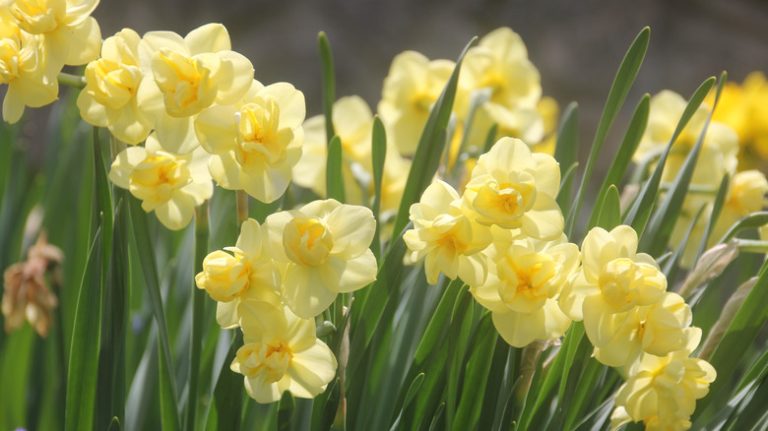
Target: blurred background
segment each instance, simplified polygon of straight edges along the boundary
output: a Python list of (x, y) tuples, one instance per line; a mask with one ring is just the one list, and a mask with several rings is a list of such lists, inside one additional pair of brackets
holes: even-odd
[(625, 51), (642, 26), (650, 25), (652, 33), (648, 54), (625, 110), (630, 111), (641, 93), (669, 88), (687, 96), (708, 76), (727, 70), (730, 79), (740, 81), (752, 70), (768, 71), (768, 2), (760, 0), (674, 0), (616, 1), (434, 0), (426, 1), (398, 0), (306, 0), (277, 2), (266, 0), (103, 0), (95, 13), (105, 38), (126, 26), (141, 32), (166, 28), (182, 34), (206, 22), (218, 21), (228, 26), (235, 49), (253, 60), (257, 79), (267, 83), (286, 80), (305, 92), (310, 116), (320, 112), (320, 66), (315, 43), (318, 30), (326, 31), (333, 47), (337, 69), (337, 96), (359, 94), (375, 108), (380, 97), (382, 84), (392, 58), (405, 49), (415, 49), (430, 58), (455, 59), (472, 35), (482, 35), (500, 26), (508, 26), (520, 34), (528, 47), (529, 57), (540, 70), (544, 94), (552, 96), (564, 107), (570, 101), (580, 102), (582, 133), (591, 138), (612, 78)]

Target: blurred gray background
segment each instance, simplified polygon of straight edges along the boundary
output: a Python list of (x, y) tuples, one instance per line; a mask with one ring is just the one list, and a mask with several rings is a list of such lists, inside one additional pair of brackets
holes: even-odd
[(636, 33), (647, 24), (653, 29), (647, 59), (628, 102), (633, 105), (641, 93), (669, 88), (687, 95), (706, 77), (727, 69), (731, 78), (740, 81), (752, 70), (768, 70), (768, 2), (755, 0), (708, 1), (698, 0), (597, 1), (524, 1), (480, 0), (474, 1), (334, 0), (269, 1), (263, 0), (103, 0), (95, 13), (105, 38), (125, 26), (141, 32), (168, 28), (182, 34), (199, 25), (214, 21), (223, 22), (229, 29), (235, 50), (242, 52), (253, 61), (258, 79), (265, 83), (289, 81), (305, 92), (310, 116), (320, 112), (320, 67), (315, 43), (318, 30), (326, 31), (333, 46), (337, 68), (337, 96), (360, 94), (375, 108), (391, 59), (402, 50), (415, 49), (432, 58), (455, 58), (468, 40), (500, 26), (508, 26), (520, 33), (528, 47), (530, 57), (541, 73), (544, 93), (555, 97), (562, 106), (574, 100), (580, 103), (582, 134), (590, 138), (617, 66)]

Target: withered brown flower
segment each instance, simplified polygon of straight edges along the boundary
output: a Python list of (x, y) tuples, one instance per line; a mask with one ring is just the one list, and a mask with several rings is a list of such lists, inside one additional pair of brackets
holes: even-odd
[(2, 300), (2, 310), (5, 320), (5, 331), (10, 332), (20, 327), (26, 318), (40, 336), (46, 337), (51, 326), (53, 310), (58, 306), (57, 296), (49, 289), (46, 276), (50, 274), (50, 283), (54, 285), (60, 285), (59, 265), (63, 259), (63, 253), (58, 247), (48, 244), (46, 234), (42, 231), (35, 244), (31, 246), (27, 253), (27, 260), (13, 264), (4, 271), (4, 292)]

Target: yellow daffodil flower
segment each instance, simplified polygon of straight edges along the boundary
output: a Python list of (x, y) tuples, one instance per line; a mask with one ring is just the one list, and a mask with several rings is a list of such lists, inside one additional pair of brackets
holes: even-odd
[(271, 403), (279, 400), (286, 390), (297, 398), (313, 398), (324, 391), (336, 374), (337, 362), (330, 348), (324, 343), (316, 338), (314, 320), (299, 318), (287, 308), (276, 306), (267, 302), (247, 301), (242, 308), (241, 326), (244, 338), (244, 345), (239, 348), (231, 365), (232, 370), (243, 375), (245, 387), (248, 394), (259, 403)]
[(550, 156), (543, 154), (532, 154), (528, 146), (520, 140), (512, 138), (501, 138), (490, 151), (479, 158), (463, 196), (464, 205), (476, 222), (485, 225), (496, 225), (509, 229), (520, 229), (523, 235), (545, 240), (558, 238), (562, 234), (564, 223), (561, 211), (555, 199), (560, 185), (560, 172), (558, 163)]
[[(368, 197), (373, 193), (373, 176), (371, 147), (373, 116), (366, 102), (359, 95), (340, 98), (333, 106), (333, 122), (336, 133), (341, 142), (344, 161), (342, 171), (345, 185), (346, 201), (353, 204), (368, 205)], [(304, 124), (305, 138), (300, 161), (293, 169), (293, 182), (301, 186), (310, 189), (322, 197), (326, 197), (326, 173), (327, 151), (324, 116), (320, 115), (308, 119)], [(385, 212), (397, 211), (410, 167), (410, 161), (402, 157), (393, 146), (387, 146), (387, 151), (382, 181), (381, 211)]]
[(485, 281), (487, 268), (486, 259), (480, 252), (490, 244), (492, 237), (487, 227), (474, 223), (463, 211), (458, 193), (449, 184), (437, 179), (424, 192), (419, 202), (412, 205), (410, 209), (410, 219), (413, 223), (413, 229), (406, 231), (403, 238), (411, 253), (408, 257), (412, 263), (425, 258), (425, 269), (427, 280), (430, 284), (436, 284), (441, 272), (451, 279), (460, 278), (471, 286), (479, 286)]
[(491, 311), (494, 325), (505, 341), (516, 347), (522, 347), (536, 340), (553, 339), (562, 336), (570, 325), (571, 320), (562, 312), (557, 304), (557, 298), (562, 288), (579, 265), (579, 250), (575, 244), (564, 242), (564, 237), (562, 241), (546, 242), (530, 239), (516, 240), (507, 246), (495, 245), (489, 248), (488, 276), (485, 284), (469, 289), (476, 300)]
[(64, 65), (81, 65), (98, 58), (101, 41), (101, 33), (97, 21), (90, 15), (99, 4), (99, 0), (13, 0), (8, 3), (8, 9), (15, 19), (22, 30), (30, 34), (39, 35), (43, 37), (49, 61), (57, 74)]
[(592, 310), (593, 302), (585, 302), (584, 310), (585, 316), (584, 322), (587, 336), (595, 347), (594, 356), (601, 363), (614, 367), (623, 367), (631, 365), (644, 352), (659, 356), (663, 356), (686, 347), (691, 339), (699, 339), (702, 331), (698, 328), (691, 328), (692, 314), (690, 308), (679, 295), (667, 292), (660, 302), (652, 305), (636, 307), (628, 311), (614, 314), (605, 313), (600, 309)]
[(116, 138), (129, 144), (137, 144), (143, 142), (151, 131), (153, 122), (138, 105), (137, 96), (141, 85), (147, 85), (140, 67), (138, 49), (140, 38), (136, 32), (130, 29), (124, 29), (104, 41), (99, 59), (89, 63), (85, 69), (86, 86), (81, 92), (77, 100), (81, 116), (86, 122), (99, 127), (107, 127)]
[[(141, 86), (138, 95), (139, 106), (155, 121), (155, 127), (159, 142), (167, 151), (178, 153), (191, 152), (198, 144), (193, 125), (194, 117), (201, 112), (214, 104), (228, 105), (237, 102), (250, 89), (253, 79), (253, 66), (246, 57), (231, 50), (230, 38), (226, 28), (220, 24), (207, 24), (193, 30), (184, 37), (172, 32), (162, 31), (146, 33), (139, 45), (139, 53), (143, 72), (151, 85)], [(221, 127), (229, 127), (235, 122), (230, 116)]]
[[(762, 72), (752, 72), (747, 76), (742, 84), (727, 82), (724, 87), (712, 120), (728, 125), (737, 133), (739, 142), (739, 169), (746, 169), (765, 168), (765, 163), (768, 159), (768, 82)], [(714, 100), (714, 92), (707, 100), (711, 106)]]
[(282, 270), (282, 295), (284, 301), (298, 317), (311, 318), (320, 314), (332, 303), (338, 294), (358, 290), (375, 281), (378, 267), (375, 257), (369, 248), (375, 232), (375, 220), (371, 211), (366, 207), (342, 204), (334, 199), (311, 202), (296, 210), (279, 212), (268, 216), (265, 223), (269, 231), (270, 251)]
[(48, 62), (47, 50), (44, 45), (42, 36), (30, 34), (20, 29), (8, 11), (0, 9), (0, 85), (7, 84), (8, 86), (3, 102), (2, 112), (3, 120), (9, 123), (16, 123), (21, 117), (26, 106), (39, 107), (49, 104), (56, 100), (58, 96), (57, 70)]
[(414, 51), (405, 51), (394, 58), (383, 86), (382, 99), (378, 106), (378, 112), (387, 129), (388, 141), (404, 155), (410, 155), (415, 153), (422, 131), (425, 125), (432, 106), (436, 101), (447, 82), (455, 64), (447, 60), (435, 60), (431, 61), (423, 55)]
[(629, 377), (619, 390), (616, 397), (617, 410), (612, 417), (612, 428), (615, 429), (627, 422), (643, 422), (647, 430), (685, 430), (691, 427), (690, 417), (694, 412), (697, 400), (707, 395), (710, 385), (716, 378), (716, 371), (709, 363), (701, 359), (688, 357), (689, 350), (680, 350), (665, 356), (644, 355), (630, 370)]
[[(711, 185), (718, 186), (723, 175), (727, 173), (732, 174), (736, 171), (738, 144), (737, 136), (731, 128), (724, 124), (713, 121), (708, 127), (695, 169), (691, 183), (702, 186)], [(651, 98), (648, 124), (637, 150), (633, 157), (636, 162), (641, 162), (645, 159), (661, 153), (668, 144), (686, 105), (685, 99), (672, 91), (665, 90)], [(701, 105), (673, 145), (664, 169), (662, 181), (666, 182), (673, 181), (696, 142), (705, 124), (709, 109), (706, 105)]]
[(241, 231), (235, 246), (212, 252), (204, 258), (202, 271), (196, 275), (195, 280), (197, 287), (206, 291), (217, 303), (217, 322), (224, 328), (238, 327), (241, 315), (240, 308), (245, 301), (256, 300), (270, 303), (280, 307), (279, 286), (279, 274), (266, 248), (268, 241), (266, 229), (253, 219), (249, 219), (241, 224)]
[(644, 253), (637, 253), (637, 233), (629, 226), (621, 225), (610, 231), (597, 227), (589, 231), (585, 238), (581, 249), (582, 257), (582, 267), (572, 281), (564, 288), (559, 300), (560, 306), (571, 319), (578, 320), (597, 319), (599, 315), (626, 312), (637, 306), (646, 306), (660, 302), (664, 297), (668, 281), (652, 257)]
[(146, 147), (133, 146), (122, 151), (113, 162), (109, 175), (110, 180), (116, 185), (130, 191), (132, 195), (142, 201), (142, 208), (147, 212), (153, 211), (161, 223), (171, 230), (178, 230), (187, 226), (194, 216), (194, 209), (212, 196), (213, 187), (207, 167), (208, 155), (201, 148), (187, 155), (177, 155), (164, 151), (159, 144), (154, 133), (147, 138)]
[(305, 116), (305, 103), (303, 94), (288, 83), (276, 83), (265, 87), (257, 81), (253, 81), (251, 87), (235, 103), (228, 105), (216, 105), (203, 111), (195, 120), (197, 135), (203, 148), (211, 154), (210, 171), (215, 181), (225, 189), (242, 190), (262, 202), (272, 202), (282, 196), (290, 183), (292, 170), (301, 157), (303, 137), (302, 122)]
[(458, 118), (467, 118), (471, 104), (480, 102), (473, 119), (468, 139), (469, 145), (481, 146), (485, 141), (488, 131), (495, 123), (498, 127), (497, 136), (518, 138), (531, 145), (540, 142), (544, 136), (544, 127), (543, 118), (536, 108), (542, 93), (538, 69), (528, 60), (526, 47), (520, 36), (509, 28), (503, 27), (493, 31), (482, 38), (477, 45), (469, 50), (464, 60), (460, 86), (467, 95), (456, 99)]
[(754, 212), (762, 210), (765, 206), (765, 194), (768, 193), (768, 181), (762, 172), (755, 170), (749, 170), (736, 173), (731, 180), (729, 184), (729, 189), (719, 217), (709, 241), (710, 247), (723, 236), (733, 224), (742, 218)]

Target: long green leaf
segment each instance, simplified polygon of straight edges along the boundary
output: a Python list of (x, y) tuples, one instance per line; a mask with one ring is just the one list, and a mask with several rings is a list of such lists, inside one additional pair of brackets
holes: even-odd
[(96, 231), (90, 250), (86, 269), (83, 275), (75, 315), (75, 324), (72, 337), (67, 378), (67, 391), (64, 430), (90, 430), (94, 428), (94, 422), (99, 356), (102, 311), (101, 306), (102, 285), (101, 280), (101, 258), (104, 254), (102, 241), (101, 228)]
[(327, 163), (326, 168), (326, 186), (328, 198), (334, 199), (340, 202), (345, 202), (345, 194), (343, 174), (343, 158), (341, 142), (339, 136), (333, 136), (329, 142), (328, 147)]
[(758, 279), (748, 296), (737, 312), (728, 328), (712, 354), (710, 362), (717, 371), (719, 377), (711, 384), (708, 396), (699, 401), (694, 417), (705, 420), (716, 412), (728, 398), (734, 387), (730, 378), (739, 368), (751, 346), (753, 341), (768, 320), (768, 308), (764, 305), (768, 303), (768, 263), (764, 263), (760, 270)]
[(575, 222), (580, 212), (593, 169), (609, 131), (625, 100), (637, 76), (645, 56), (648, 47), (650, 36), (650, 28), (644, 27), (636, 37), (624, 57), (615, 77), (607, 98), (590, 151), (583, 176), (575, 198), (574, 209), (569, 214), (566, 224), (566, 232), (572, 233)]
[(446, 142), (446, 129), (449, 123), (456, 92), (462, 62), (466, 53), (476, 42), (476, 36), (466, 46), (457, 60), (456, 65), (444, 89), (434, 105), (431, 111), (421, 136), (413, 160), (394, 225), (394, 233), (399, 234), (408, 222), (408, 218), (410, 206), (419, 199), (423, 192), (431, 182), (437, 170)]
[[(190, 340), (190, 364), (187, 401), (187, 413), (185, 421), (185, 430), (195, 431), (197, 422), (197, 409), (199, 390), (200, 366), (203, 334), (204, 312), (206, 297), (205, 292), (191, 285), (192, 293), (193, 308), (192, 317), (192, 328)], [(193, 273), (202, 270), (202, 264), (208, 250), (208, 238), (209, 234), (207, 205), (196, 208), (195, 223), (195, 251)]]
[(655, 207), (656, 198), (657, 198), (663, 170), (672, 147), (683, 130), (697, 110), (717, 80), (712, 76), (703, 82), (694, 92), (687, 104), (665, 150), (662, 154), (651, 176), (644, 184), (630, 209), (624, 217), (624, 224), (628, 224), (632, 226), (640, 237)]
[(384, 168), (386, 160), (387, 140), (385, 128), (379, 117), (375, 116), (373, 121), (372, 138), (372, 167), (373, 173), (374, 195), (372, 206), (372, 211), (377, 222), (375, 235), (371, 247), (374, 254), (377, 259), (381, 256), (381, 240), (380, 238), (381, 226), (380, 210), (382, 198), (382, 187)]
[(720, 78), (716, 93), (713, 109), (709, 113), (706, 121), (693, 148), (687, 156), (683, 165), (677, 174), (670, 188), (662, 197), (657, 210), (653, 215), (640, 240), (638, 248), (647, 252), (654, 256), (660, 255), (666, 247), (683, 206), (684, 200), (687, 194), (704, 140), (715, 107), (719, 99), (722, 89), (727, 78), (725, 71)]
[[(645, 94), (636, 107), (631, 119), (623, 140), (605, 177), (596, 198), (595, 202), (603, 202), (610, 186), (618, 186), (623, 178), (643, 135), (647, 125), (650, 107), (650, 96)], [(589, 228), (599, 225), (597, 219), (599, 215), (594, 209), (589, 222)]]
[(333, 123), (333, 105), (335, 101), (335, 75), (333, 57), (329, 41), (325, 32), (319, 32), (317, 41), (322, 65), (322, 75), (323, 80), (322, 90), (323, 108), (325, 123), (326, 139), (329, 144), (332, 138), (336, 135)]
[(177, 406), (177, 392), (174, 379), (175, 373), (173, 365), (167, 326), (159, 282), (157, 267), (154, 256), (153, 246), (147, 225), (147, 216), (144, 212), (139, 201), (130, 197), (130, 212), (133, 235), (133, 245), (136, 249), (144, 275), (144, 282), (148, 299), (158, 328), (158, 340), (159, 346), (158, 361), (159, 367), (162, 415), (164, 419), (164, 430), (172, 430), (179, 429), (180, 421)]
[(453, 429), (460, 430), (477, 429), (484, 400), (484, 392), (478, 390), (486, 387), (489, 383), (494, 384), (488, 378), (494, 356), (494, 351), (498, 337), (492, 323), (491, 314), (486, 314), (480, 322), (474, 336), (472, 338), (472, 346), (469, 358), (466, 365), (466, 371), (455, 419), (453, 423)]
[(578, 135), (578, 104), (572, 101), (566, 108), (562, 116), (558, 129), (554, 156), (560, 165), (561, 173), (563, 178), (560, 191), (557, 197), (558, 204), (563, 211), (564, 217), (568, 217), (572, 202), (573, 175), (566, 175), (566, 170), (573, 166), (577, 163), (579, 142)]

